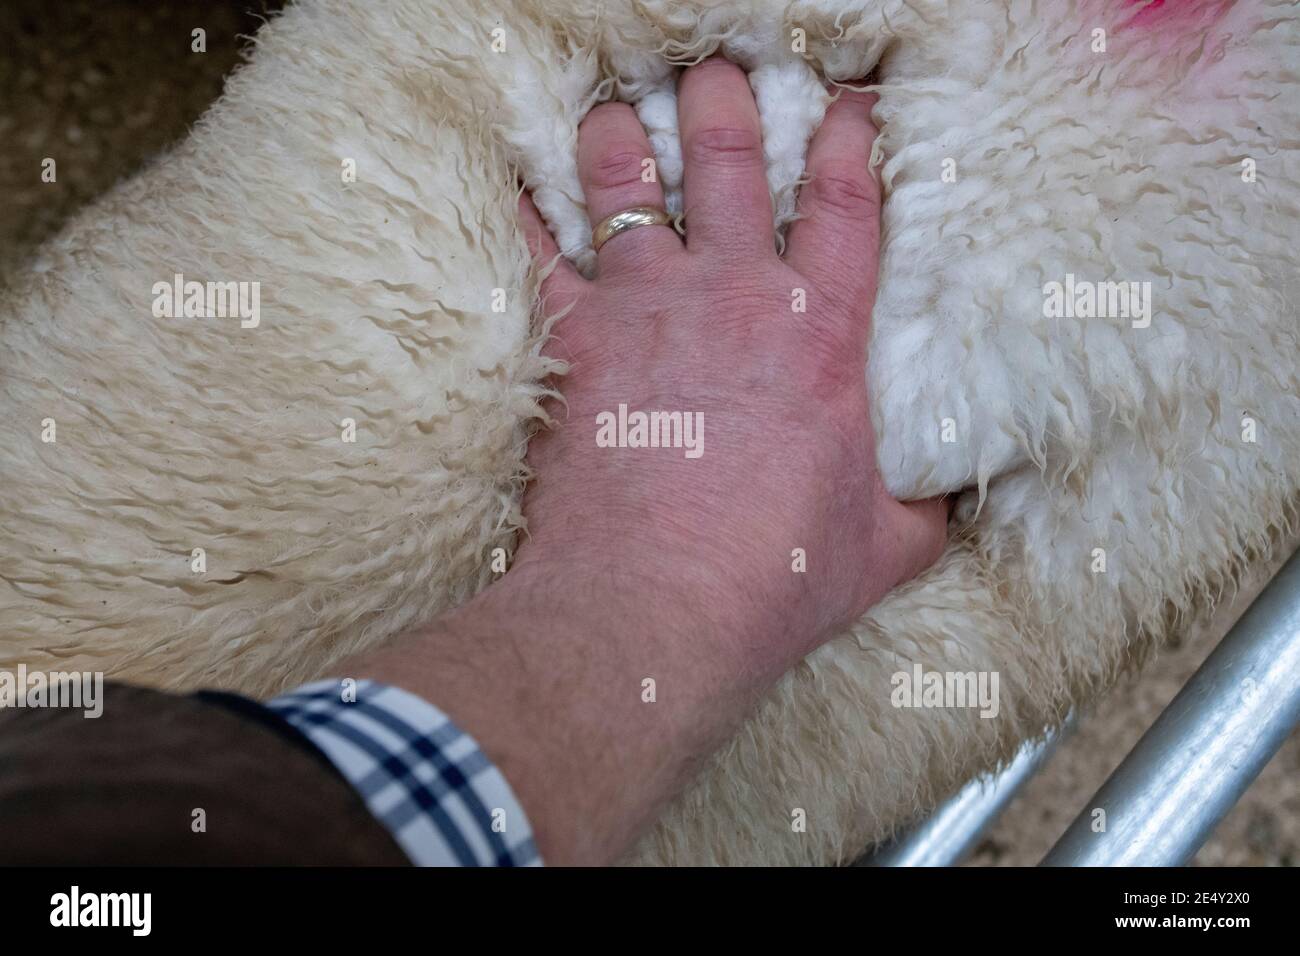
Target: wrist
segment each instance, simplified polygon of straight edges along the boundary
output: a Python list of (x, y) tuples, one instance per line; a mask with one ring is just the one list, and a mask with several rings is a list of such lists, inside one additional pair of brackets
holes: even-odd
[(796, 627), (770, 592), (756, 591), (753, 579), (745, 579), (745, 570), (718, 557), (641, 541), (625, 540), (615, 547), (566, 548), (562, 556), (545, 547), (523, 547), (509, 573), (483, 596), (526, 609), (527, 616), (605, 622), (663, 649), (665, 655), (690, 652), (700, 678), (739, 693), (758, 693), (775, 680), (799, 658), (788, 650), (800, 642), (790, 636)]
[(669, 798), (685, 787), (708, 755), (724, 743), (774, 676), (743, 664), (743, 630), (707, 602), (707, 593), (650, 564), (564, 562), (558, 565), (536, 560), (522, 563), (480, 596), (482, 604), (466, 609), (479, 623), (487, 622), (483, 639), (494, 639), (508, 626), (491, 621), (514, 621), (523, 627), (509, 638), (516, 645), (531, 644), (506, 664), (529, 676), (530, 689), (515, 693), (516, 715), (509, 733), (525, 735), (527, 754), (502, 752), (501, 769), (512, 782), (516, 781), (546, 859), (582, 863), (613, 862), (649, 824)]

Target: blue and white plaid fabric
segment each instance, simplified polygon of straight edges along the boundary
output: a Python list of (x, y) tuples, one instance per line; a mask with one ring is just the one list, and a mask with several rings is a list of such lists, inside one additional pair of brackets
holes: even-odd
[(460, 730), (444, 713), (419, 697), (395, 687), (370, 681), (322, 680), (269, 700), (265, 705), (306, 735), (354, 786), (376, 818), (383, 823), (414, 864), (422, 866), (509, 866), (542, 865), (528, 820), (504, 778), (469, 735)]

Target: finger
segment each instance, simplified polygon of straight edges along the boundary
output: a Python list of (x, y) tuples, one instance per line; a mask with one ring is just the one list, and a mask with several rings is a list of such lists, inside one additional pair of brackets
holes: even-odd
[(519, 197), (518, 208), (520, 227), (535, 267), (541, 278), (541, 295), (544, 313), (555, 314), (564, 310), (577, 298), (586, 282), (569, 261), (563, 257), (556, 242), (528, 194), (524, 192)]
[(785, 257), (787, 264), (811, 279), (820, 288), (846, 302), (870, 304), (875, 292), (879, 247), (880, 185), (868, 166), (876, 131), (870, 115), (878, 96), (844, 90), (827, 111), (822, 124), (810, 143), (805, 169), (809, 179), (800, 189), (797, 206), (800, 217), (788, 229)]
[[(631, 107), (622, 103), (606, 103), (598, 106), (588, 113), (579, 128), (578, 153), (579, 179), (584, 191), (589, 219), (593, 229), (609, 216), (641, 205), (663, 210), (665, 206), (663, 191), (653, 164), (654, 155), (646, 133)], [(602, 274), (630, 267), (644, 266), (646, 261), (682, 250), (681, 242), (671, 225), (637, 227), (610, 237), (598, 251), (597, 262)]]
[(688, 248), (694, 251), (716, 249), (742, 255), (774, 250), (773, 210), (765, 174), (760, 120), (754, 97), (743, 69), (720, 57), (712, 57), (685, 70), (679, 83), (679, 125), (684, 167), (684, 205)]

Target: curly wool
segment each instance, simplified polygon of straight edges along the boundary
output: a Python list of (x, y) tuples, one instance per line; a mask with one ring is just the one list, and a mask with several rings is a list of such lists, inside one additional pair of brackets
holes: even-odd
[[(1089, 700), (1231, 588), (1247, 563), (1271, 554), (1294, 525), (1300, 456), (1294, 251), (1300, 228), (1300, 16), (1291, 2), (1191, 0), (1178, 5), (1089, 0), (779, 2), (302, 0), (260, 31), (253, 57), (184, 144), (84, 212), (26, 266), (0, 300), (0, 514), (0, 665), (94, 670), (170, 688), (219, 685), (261, 695), (329, 673), (333, 663), (465, 600), (492, 579), (490, 557), (519, 531), (526, 437), (542, 420), (544, 307), (513, 217), (518, 173), (569, 255), (585, 269), (593, 262), (574, 158), (578, 122), (593, 104), (614, 95), (634, 103), (650, 132), (671, 204), (681, 208), (673, 67), (720, 49), (753, 71), (778, 225), (789, 222), (806, 144), (830, 98), (821, 81), (874, 76), (885, 196), (880, 290), (868, 376), (882, 473), (901, 498), (960, 491), (959, 532), (939, 564), (789, 674), (632, 856), (653, 863), (827, 863), (849, 859)], [(998, 671), (1002, 698), (996, 719), (969, 709), (894, 709), (889, 677), (917, 663), (929, 671)], [(198, 281), (260, 281), (262, 321), (154, 318), (150, 287), (178, 273)], [(1153, 321), (1044, 318), (1043, 285), (1066, 278), (1151, 282)]]

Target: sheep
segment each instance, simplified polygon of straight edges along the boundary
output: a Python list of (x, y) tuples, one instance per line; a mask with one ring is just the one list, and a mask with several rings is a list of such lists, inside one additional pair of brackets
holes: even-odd
[[(299, 0), (257, 34), (255, 52), (185, 142), (85, 210), (19, 270), (0, 298), (0, 514), (0, 665), (92, 671), (178, 690), (212, 685), (262, 695), (331, 673), (336, 663), (464, 601), (492, 581), (521, 530), (527, 437), (546, 422), (547, 377), (563, 368), (541, 353), (552, 319), (514, 217), (519, 179), (529, 188), (565, 254), (589, 271), (593, 260), (574, 158), (577, 124), (591, 105), (614, 96), (632, 102), (648, 128), (671, 208), (681, 210), (674, 91), (675, 68), (720, 49), (753, 72), (777, 226), (791, 222), (806, 142), (839, 83), (878, 88), (876, 155), (884, 191), (881, 274), (867, 377), (883, 478), (898, 498), (958, 494), (953, 537), (942, 559), (788, 674), (627, 859), (640, 864), (841, 863), (891, 833), (1091, 700), (1232, 589), (1245, 568), (1287, 546), (1295, 530), (1300, 447), (1294, 250), (1300, 231), (1300, 17), (1286, 1), (1034, 0), (456, 0)], [(179, 275), (194, 283), (258, 283), (259, 322), (155, 313), (153, 287)], [(894, 706), (894, 675), (912, 673), (996, 675), (997, 707)], [(1148, 323), (1101, 310), (1051, 315), (1049, 287), (1068, 282), (1150, 284)]]

